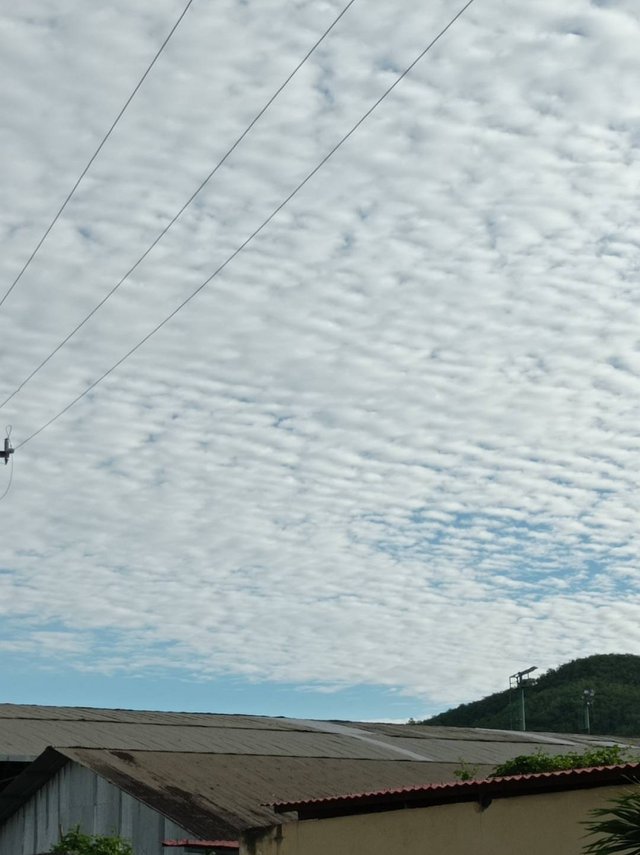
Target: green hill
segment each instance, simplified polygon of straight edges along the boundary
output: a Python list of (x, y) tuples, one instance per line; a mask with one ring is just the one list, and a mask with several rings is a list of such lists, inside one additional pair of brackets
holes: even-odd
[[(604, 654), (578, 659), (544, 673), (536, 680), (531, 680), (525, 689), (527, 730), (575, 733), (586, 732), (584, 689), (593, 689), (595, 693), (590, 713), (591, 733), (640, 737), (640, 656), (628, 654)], [(487, 696), (481, 700), (459, 706), (421, 722), (428, 725), (465, 726), (504, 729), (520, 729), (520, 692), (507, 690)]]

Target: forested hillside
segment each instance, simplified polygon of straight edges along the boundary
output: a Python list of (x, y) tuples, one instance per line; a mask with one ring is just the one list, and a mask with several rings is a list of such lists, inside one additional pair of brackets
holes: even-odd
[[(590, 713), (591, 733), (640, 737), (640, 656), (628, 654), (606, 654), (577, 659), (543, 674), (526, 686), (526, 730), (581, 733), (586, 731), (584, 690), (595, 690)], [(487, 696), (482, 700), (462, 705), (426, 720), (423, 724), (436, 725), (482, 727), (504, 729), (520, 729), (520, 693), (506, 691)]]

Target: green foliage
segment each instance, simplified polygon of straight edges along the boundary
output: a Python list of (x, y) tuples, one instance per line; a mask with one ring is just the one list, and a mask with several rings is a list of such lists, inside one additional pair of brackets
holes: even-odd
[(583, 850), (584, 855), (613, 855), (617, 853), (621, 855), (640, 855), (640, 790), (635, 789), (610, 800), (607, 807), (595, 809), (589, 812), (593, 819), (585, 823), (588, 829), (588, 836), (595, 836), (596, 839), (586, 844)]
[(600, 748), (586, 750), (582, 753), (570, 752), (562, 754), (552, 755), (540, 750), (532, 754), (517, 756), (496, 767), (491, 776), (503, 776), (544, 772), (600, 766), (618, 765), (629, 762), (620, 746), (607, 746)]
[(51, 855), (133, 855), (133, 850), (131, 844), (119, 837), (114, 837), (95, 835), (88, 835), (81, 832), (78, 825), (65, 834), (61, 834), (60, 840), (51, 851)]
[(476, 779), (479, 772), (478, 766), (472, 766), (460, 759), (460, 767), (456, 769), (453, 773), (456, 778), (461, 781), (467, 781)]
[[(595, 689), (595, 698), (590, 713), (591, 733), (624, 736), (640, 736), (640, 656), (628, 654), (605, 654), (578, 659), (547, 672), (526, 687), (527, 729), (533, 731), (575, 733), (585, 731), (584, 702), (584, 689)], [(506, 690), (469, 704), (465, 704), (419, 723), (433, 725), (519, 729), (519, 693)]]

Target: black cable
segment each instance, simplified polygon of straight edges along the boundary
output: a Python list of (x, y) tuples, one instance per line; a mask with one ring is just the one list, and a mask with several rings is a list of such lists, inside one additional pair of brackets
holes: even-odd
[(151, 62), (131, 93), (110, 127), (73, 186), (29, 257), (16, 277), (0, 301), (0, 308), (18, 283), (33, 260), (52, 229), (62, 214), (81, 182), (119, 122), (124, 113), (142, 85), (184, 17), (194, 0), (188, 0), (182, 12), (153, 58)]
[(449, 22), (406, 68), (363, 115), (356, 123), (272, 212), (227, 258), (222, 264), (164, 319), (122, 357), (80, 394), (37, 430), (16, 446), (16, 450), (21, 448), (55, 422), (113, 372), (163, 327), (222, 271), (271, 221), (310, 180), (351, 136), (409, 73), (472, 4), (475, 0), (469, 0)]
[(106, 295), (33, 371), (25, 378), (11, 394), (0, 403), (1, 410), (69, 341), (87, 322), (111, 297), (130, 276), (154, 248), (208, 183), (271, 105), (353, 4), (356, 0), (350, 0), (347, 4), (270, 98), (207, 176), (175, 215), (157, 236), (145, 251)]
[(8, 484), (5, 490), (0, 497), (0, 502), (5, 499), (9, 492), (11, 488), (13, 479), (13, 457), (12, 455), (10, 466), (10, 475)]

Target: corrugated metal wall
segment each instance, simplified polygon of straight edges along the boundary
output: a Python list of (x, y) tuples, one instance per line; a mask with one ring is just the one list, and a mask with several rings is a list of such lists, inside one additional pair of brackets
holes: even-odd
[(61, 828), (66, 831), (78, 824), (84, 833), (122, 836), (131, 841), (136, 855), (165, 855), (170, 850), (162, 849), (162, 840), (168, 838), (182, 838), (194, 836), (79, 764), (68, 763), (38, 791), (17, 813), (10, 817), (0, 829), (0, 855), (40, 855), (49, 851), (59, 838)]

